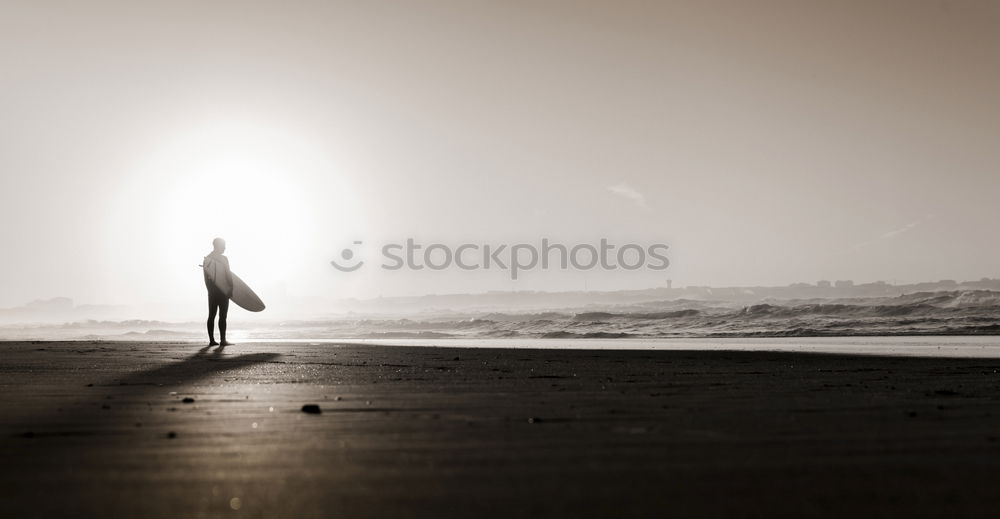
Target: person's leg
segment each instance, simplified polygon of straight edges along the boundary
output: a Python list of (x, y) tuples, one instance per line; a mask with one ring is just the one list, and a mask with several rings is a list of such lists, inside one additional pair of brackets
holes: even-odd
[(216, 300), (215, 300), (210, 293), (208, 298), (209, 310), (209, 314), (207, 322), (207, 329), (210, 340), (210, 345), (214, 345), (217, 344), (214, 337), (214, 324), (217, 311), (219, 306)]
[(222, 345), (228, 344), (226, 339), (227, 319), (229, 304), (229, 299), (224, 297), (219, 303), (219, 326)]

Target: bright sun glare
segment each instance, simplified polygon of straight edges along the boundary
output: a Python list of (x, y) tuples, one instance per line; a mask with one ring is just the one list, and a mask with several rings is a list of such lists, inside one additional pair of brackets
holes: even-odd
[(324, 206), (347, 206), (343, 189), (324, 189), (317, 193), (317, 186), (330, 186), (331, 168), (320, 153), (287, 134), (270, 128), (233, 124), (212, 126), (206, 129), (187, 132), (149, 159), (146, 174), (135, 176), (143, 180), (131, 187), (126, 207), (119, 209), (119, 231), (147, 236), (142, 252), (149, 255), (142, 261), (157, 271), (157, 278), (173, 286), (149, 286), (151, 290), (161, 291), (186, 298), (199, 289), (196, 267), (204, 255), (210, 252), (212, 239), (218, 236), (226, 239), (233, 268), (256, 289), (283, 291), (305, 257), (313, 257), (307, 252), (321, 225), (324, 235), (337, 234), (337, 222), (325, 217)]
[(279, 281), (284, 273), (282, 267), (294, 259), (303, 245), (304, 234), (309, 225), (306, 195), (296, 188), (303, 172), (302, 157), (286, 142), (259, 132), (230, 130), (207, 136), (181, 156), (166, 203), (162, 224), (166, 241), (172, 244), (190, 244), (201, 254), (206, 253), (212, 238), (218, 235), (226, 239), (232, 252), (239, 253), (234, 260), (234, 267), (252, 277), (256, 283), (270, 283)]

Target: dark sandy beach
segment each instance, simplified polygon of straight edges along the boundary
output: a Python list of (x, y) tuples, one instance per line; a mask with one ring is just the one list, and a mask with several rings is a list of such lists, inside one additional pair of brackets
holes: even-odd
[[(0, 504), (4, 517), (472, 517), (835, 516), (896, 517), (995, 516), (1000, 507), (1000, 360), (921, 358), (759, 352), (519, 350), (256, 343), (209, 351), (188, 343), (1, 343), (2, 419)], [(302, 413), (303, 404), (319, 404), (322, 414)]]

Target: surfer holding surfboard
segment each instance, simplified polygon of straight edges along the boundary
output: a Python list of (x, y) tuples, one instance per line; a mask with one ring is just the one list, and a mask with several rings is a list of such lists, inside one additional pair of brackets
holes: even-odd
[(226, 242), (221, 238), (215, 238), (213, 242), (213, 252), (203, 258), (203, 268), (205, 284), (208, 291), (209, 313), (207, 324), (207, 328), (210, 340), (209, 346), (218, 345), (214, 337), (214, 323), (217, 313), (219, 317), (219, 327), (221, 338), (221, 345), (226, 346), (232, 344), (226, 341), (227, 317), (230, 298), (239, 306), (251, 312), (259, 312), (265, 309), (265, 305), (256, 293), (238, 276), (230, 270), (228, 258), (222, 254), (226, 248)]
[(207, 322), (207, 328), (210, 341), (209, 346), (219, 345), (215, 340), (214, 331), (215, 319), (217, 312), (219, 317), (219, 328), (222, 346), (230, 345), (226, 339), (227, 320), (229, 300), (233, 293), (233, 277), (229, 267), (229, 260), (223, 253), (226, 247), (225, 240), (216, 237), (213, 241), (213, 251), (208, 255), (204, 257), (203, 265), (205, 284), (208, 291), (209, 314)]

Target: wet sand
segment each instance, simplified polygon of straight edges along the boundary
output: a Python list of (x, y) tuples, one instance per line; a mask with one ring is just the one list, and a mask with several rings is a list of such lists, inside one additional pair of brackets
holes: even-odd
[[(6, 517), (124, 516), (143, 517), (635, 517), (668, 516), (802, 517), (855, 515), (885, 517), (995, 516), (1000, 507), (1000, 359), (954, 359), (741, 351), (607, 351), (416, 347), (338, 344), (243, 344), (221, 350), (187, 344), (0, 342), (0, 428), (0, 509)], [(319, 404), (322, 414), (302, 413), (303, 404)]]

